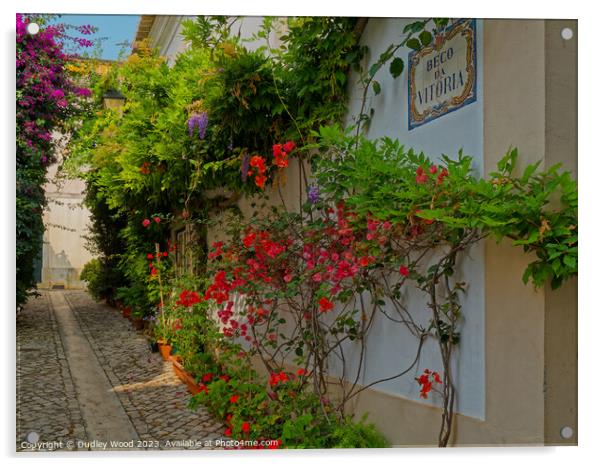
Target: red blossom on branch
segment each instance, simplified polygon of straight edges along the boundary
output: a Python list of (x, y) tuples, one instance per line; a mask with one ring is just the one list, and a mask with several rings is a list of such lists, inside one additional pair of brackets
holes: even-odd
[(420, 393), (420, 397), (426, 399), (428, 398), (428, 393), (432, 390), (432, 386), (433, 382), (440, 384), (442, 383), (440, 376), (437, 372), (430, 371), (429, 369), (425, 369), (422, 375), (415, 379), (421, 387)]

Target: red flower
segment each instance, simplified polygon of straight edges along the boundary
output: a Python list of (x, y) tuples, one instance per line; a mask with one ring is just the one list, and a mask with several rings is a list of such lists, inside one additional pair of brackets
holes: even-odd
[(423, 184), (427, 182), (428, 180), (428, 176), (425, 174), (421, 174), (423, 175), (417, 175), (416, 178), (416, 183), (419, 184)]
[(159, 224), (161, 222), (161, 218), (157, 216), (152, 219), (156, 222), (155, 223)]
[(294, 142), (292, 141), (288, 141), (284, 144), (283, 148), (286, 153), (290, 153), (294, 150), (296, 146)]
[(297, 370), (296, 374), (299, 376), (305, 376), (307, 375), (307, 371), (305, 369), (301, 368)]
[(256, 186), (260, 188), (260, 189), (264, 189), (267, 178), (266, 176), (262, 174), (259, 174), (255, 176), (255, 182)]
[(152, 260), (154, 258), (153, 254), (149, 253), (147, 255), (147, 259)]
[(439, 174), (437, 178), (436, 184), (438, 185), (442, 183), (445, 177), (449, 176), (449, 174), (448, 172), (444, 167), (441, 172)]
[(415, 379), (421, 387), (420, 393), (420, 397), (426, 399), (428, 398), (428, 394), (432, 389), (432, 385), (433, 381), (440, 384), (442, 383), (439, 374), (436, 372), (432, 372), (428, 369), (425, 369), (422, 375), (418, 378)]
[(142, 223), (142, 224), (144, 227), (148, 227), (150, 224), (151, 223), (149, 219), (144, 219)]
[(202, 382), (210, 382), (213, 378), (214, 377), (212, 373), (209, 373), (202, 376)]
[(250, 166), (253, 167), (257, 168), (260, 173), (264, 173), (266, 171), (265, 160), (260, 156), (256, 155), (250, 158)]
[(250, 430), (250, 424), (246, 421), (242, 423), (242, 430), (244, 433), (248, 433)]
[(162, 253), (163, 257), (167, 257), (168, 256), (168, 252), (164, 252)]
[(431, 165), (430, 169), (429, 167), (429, 172), (432, 174), (436, 174), (438, 170), (437, 166), (433, 165)]
[(328, 298), (324, 297), (322, 297), (319, 301), (318, 303), (320, 307), (320, 311), (323, 312), (327, 312), (333, 309), (334, 305)]
[(287, 158), (287, 154), (285, 153), (283, 153), (283, 155), (279, 157), (275, 157), (274, 162), (272, 163), (280, 168), (285, 168), (287, 167), (289, 163)]
[(231, 437), (232, 433), (231, 428), (229, 427), (224, 431), (224, 435), (228, 437)]
[[(273, 147), (273, 155), (275, 158), (282, 157), (283, 151), (282, 153), (283, 145), (281, 144), (274, 144)], [(288, 151), (287, 151), (285, 152), (290, 152)]]
[(155, 276), (157, 274), (157, 270), (153, 267), (151, 270), (151, 276)]
[(366, 267), (374, 262), (375, 262), (375, 258), (372, 256), (364, 256), (362, 257), (361, 257), (359, 262), (362, 267)]
[(269, 382), (270, 386), (274, 386), (284, 382), (288, 381), (288, 377), (286, 373), (282, 372), (278, 373), (271, 373)]
[(140, 170), (139, 168), (140, 173), (147, 175), (145, 174), (150, 174), (150, 163), (148, 162), (144, 162), (140, 168)]
[(190, 307), (202, 301), (198, 293), (193, 291), (183, 290), (180, 295), (179, 300), (175, 302), (177, 305), (181, 305), (186, 307)]
[(399, 272), (402, 276), (407, 277), (408, 277), (410, 272), (409, 271), (408, 267), (404, 265), (402, 265), (399, 270)]
[(253, 244), (255, 240), (256, 236), (256, 234), (254, 233), (248, 233), (243, 239), (243, 243), (246, 248), (250, 248)]
[(232, 395), (229, 400), (231, 404), (232, 403), (233, 404), (237, 402), (239, 398), (239, 395)]

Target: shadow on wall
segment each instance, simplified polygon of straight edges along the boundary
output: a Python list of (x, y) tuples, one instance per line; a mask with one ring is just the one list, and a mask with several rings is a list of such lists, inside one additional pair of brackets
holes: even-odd
[(56, 253), (52, 246), (48, 242), (44, 242), (43, 246), (42, 269), (42, 278), (41, 283), (38, 283), (38, 288), (45, 289), (85, 289), (85, 282), (81, 281), (79, 277), (81, 269), (73, 267), (68, 256), (64, 250), (58, 253)]

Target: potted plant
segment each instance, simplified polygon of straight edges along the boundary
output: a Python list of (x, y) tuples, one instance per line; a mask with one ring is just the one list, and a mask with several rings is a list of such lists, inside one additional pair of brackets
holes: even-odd
[(169, 360), (171, 352), (172, 346), (167, 342), (165, 340), (159, 339), (157, 342), (159, 352), (164, 360)]
[(155, 337), (157, 347), (159, 352), (164, 360), (169, 360), (172, 348), (171, 342), (172, 338), (172, 333), (169, 328), (169, 326), (165, 325), (165, 321), (157, 319), (153, 328), (153, 332)]

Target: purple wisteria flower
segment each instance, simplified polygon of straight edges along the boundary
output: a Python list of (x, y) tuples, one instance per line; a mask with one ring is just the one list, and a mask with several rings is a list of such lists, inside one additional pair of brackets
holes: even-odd
[(250, 161), (248, 153), (245, 152), (243, 155), (241, 167), (241, 178), (243, 182), (246, 182), (249, 170), (249, 161)]
[(320, 199), (319, 194), (319, 190), (318, 186), (314, 185), (313, 185), (309, 187), (308, 195), (308, 199), (310, 203), (314, 204), (314, 205), (318, 203)]
[(199, 139), (204, 139), (206, 130), (208, 125), (208, 117), (207, 112), (203, 112), (200, 114), (194, 114), (189, 117), (187, 124), (190, 137), (192, 137), (195, 128), (198, 128)]

